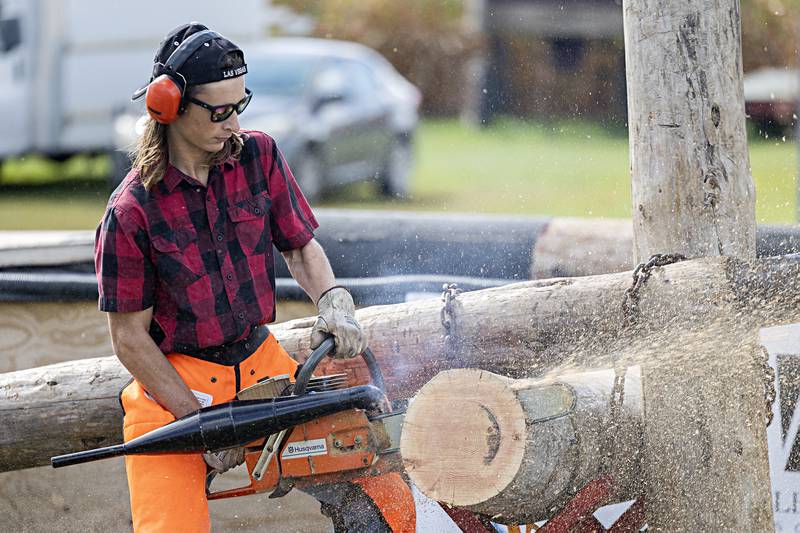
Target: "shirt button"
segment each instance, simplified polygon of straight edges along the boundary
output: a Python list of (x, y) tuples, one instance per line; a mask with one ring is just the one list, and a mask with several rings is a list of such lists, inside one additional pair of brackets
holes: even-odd
[(217, 252), (219, 255), (223, 255), (224, 253), (225, 252), (221, 249), (218, 249)]
[(244, 312), (240, 312), (238, 315), (238, 317), (241, 321), (242, 320), (245, 318), (245, 314)]
[(218, 234), (217, 237), (217, 239), (220, 243), (224, 238), (222, 234)]
[(228, 273), (227, 275), (226, 273), (226, 279), (231, 280), (232, 280), (233, 277), (232, 274)]
[(261, 214), (261, 212), (260, 208), (255, 208), (254, 211), (254, 213), (258, 215), (259, 214)]

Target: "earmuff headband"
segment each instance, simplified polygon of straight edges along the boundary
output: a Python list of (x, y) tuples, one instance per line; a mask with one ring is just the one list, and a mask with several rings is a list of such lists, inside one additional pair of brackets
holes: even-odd
[[(186, 85), (186, 80), (178, 71), (191, 56), (204, 44), (216, 38), (222, 38), (217, 32), (210, 30), (204, 30), (195, 33), (184, 39), (172, 53), (164, 64), (157, 63), (154, 67), (150, 82), (154, 81), (158, 77), (163, 74), (167, 73), (174, 78), (179, 76), (183, 82), (183, 89)], [(137, 100), (146, 94), (149, 84), (142, 87), (133, 93), (131, 100)]]
[(216, 38), (222, 38), (217, 32), (210, 30), (204, 30), (193, 34), (184, 40), (169, 57), (163, 67), (166, 70), (177, 72), (190, 57), (204, 44)]

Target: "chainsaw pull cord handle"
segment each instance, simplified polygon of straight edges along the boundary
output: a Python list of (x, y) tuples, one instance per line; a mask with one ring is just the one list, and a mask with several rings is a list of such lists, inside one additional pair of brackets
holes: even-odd
[[(296, 377), (293, 393), (296, 397), (304, 394), (314, 370), (323, 359), (332, 352), (335, 347), (334, 336), (328, 336), (310, 355), (303, 364)], [(369, 371), (373, 384), (385, 394), (386, 391), (384, 379), (380, 368), (374, 355), (368, 347), (361, 354)]]

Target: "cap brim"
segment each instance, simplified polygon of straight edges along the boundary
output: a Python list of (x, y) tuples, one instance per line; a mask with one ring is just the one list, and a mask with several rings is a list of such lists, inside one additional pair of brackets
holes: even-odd
[(131, 98), (132, 101), (136, 100), (142, 97), (147, 91), (149, 84), (150, 83), (148, 83), (134, 92)]

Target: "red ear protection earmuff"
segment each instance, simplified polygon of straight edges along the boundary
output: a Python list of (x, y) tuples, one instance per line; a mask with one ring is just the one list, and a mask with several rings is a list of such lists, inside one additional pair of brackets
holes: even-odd
[(147, 111), (151, 118), (160, 123), (167, 124), (174, 122), (183, 110), (184, 103), (183, 101), (187, 83), (185, 79), (178, 71), (189, 58), (204, 44), (221, 36), (212, 30), (203, 30), (188, 37), (180, 44), (163, 65), (159, 64), (154, 68), (154, 78), (146, 87), (139, 90), (132, 96), (134, 100), (144, 95)]
[(168, 124), (176, 120), (182, 109), (182, 104), (185, 87), (185, 80), (176, 73), (161, 74), (147, 86), (145, 101), (148, 114), (156, 121), (163, 124)]

